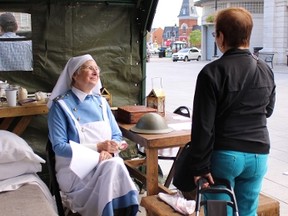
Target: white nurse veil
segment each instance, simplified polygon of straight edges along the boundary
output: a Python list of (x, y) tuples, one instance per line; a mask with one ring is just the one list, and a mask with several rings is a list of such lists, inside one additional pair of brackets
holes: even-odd
[[(79, 56), (70, 58), (66, 64), (66, 65), (60, 76), (57, 81), (57, 82), (52, 91), (47, 104), (47, 105), (49, 109), (52, 105), (53, 100), (60, 95), (63, 94), (71, 88), (72, 77), (75, 71), (82, 65), (87, 61), (91, 60), (95, 61), (91, 55), (87, 54)], [(92, 89), (92, 93), (95, 94), (100, 94), (100, 90), (102, 86), (100, 78), (96, 86)]]

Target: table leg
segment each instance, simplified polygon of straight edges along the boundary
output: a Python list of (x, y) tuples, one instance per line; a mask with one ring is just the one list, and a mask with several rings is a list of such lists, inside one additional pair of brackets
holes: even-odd
[(8, 130), (9, 126), (10, 126), (14, 119), (13, 117), (8, 117), (10, 118), (3, 118), (0, 125), (0, 129), (3, 130)]
[(25, 130), (31, 121), (33, 116), (22, 116), (18, 123), (16, 125), (13, 129), (12, 132), (20, 136)]
[(183, 147), (180, 147), (174, 160), (173, 159), (173, 163), (171, 167), (168, 175), (165, 182), (164, 186), (168, 188), (169, 188), (170, 185), (172, 181), (175, 171), (175, 161), (177, 160), (183, 149)]
[[(31, 121), (33, 116), (22, 116), (18, 122), (17, 121), (17, 119), (13, 117), (3, 118), (0, 124), (0, 129), (3, 130), (10, 130), (14, 133), (20, 136), (25, 130)], [(14, 127), (13, 124), (17, 123)], [(10, 127), (11, 124), (12, 126)]]
[(159, 190), (158, 192), (158, 150), (156, 149), (150, 149), (148, 148), (144, 151), (146, 151), (146, 179), (147, 195), (154, 195), (158, 194)]

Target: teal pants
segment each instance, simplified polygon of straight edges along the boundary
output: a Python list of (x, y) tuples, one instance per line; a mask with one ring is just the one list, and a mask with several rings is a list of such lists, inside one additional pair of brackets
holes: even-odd
[[(238, 206), (239, 214), (241, 216), (257, 216), (258, 201), (258, 197), (261, 190), (262, 185), (262, 181), (267, 171), (268, 154), (260, 154), (248, 153), (233, 151), (214, 151), (211, 160), (211, 172), (213, 177), (223, 178), (228, 179), (230, 183), (234, 190)], [(213, 195), (204, 196), (210, 199), (212, 198), (221, 199), (227, 199), (227, 196), (219, 194)], [(228, 208), (229, 215), (233, 215), (231, 209), (232, 208)]]

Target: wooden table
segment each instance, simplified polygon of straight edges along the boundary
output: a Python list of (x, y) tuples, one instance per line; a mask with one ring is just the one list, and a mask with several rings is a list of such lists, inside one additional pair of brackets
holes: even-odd
[[(134, 142), (139, 144), (145, 148), (146, 158), (141, 161), (137, 160), (133, 160), (125, 161), (128, 169), (132, 176), (134, 175), (137, 178), (146, 181), (147, 193), (148, 196), (157, 194), (161, 191), (170, 192), (169, 190), (162, 185), (158, 184), (158, 150), (160, 149), (174, 147), (182, 147), (191, 140), (191, 129), (175, 130), (169, 133), (163, 134), (142, 134), (133, 132), (130, 130), (135, 124), (127, 124), (119, 122), (118, 123), (124, 137)], [(183, 117), (180, 119), (179, 115), (170, 113), (166, 114), (165, 119), (168, 125), (174, 123), (178, 125), (185, 124), (191, 124), (191, 119)], [(146, 175), (141, 174), (138, 170), (135, 170), (135, 167), (144, 162), (146, 163)]]
[(27, 127), (31, 121), (33, 116), (38, 115), (43, 115), (48, 113), (48, 109), (46, 103), (30, 103), (32, 104), (27, 104), (22, 106), (10, 107), (9, 107), (5, 104), (1, 106), (0, 107), (0, 129), (3, 130), (9, 130), (14, 133), (18, 135), (21, 135)]

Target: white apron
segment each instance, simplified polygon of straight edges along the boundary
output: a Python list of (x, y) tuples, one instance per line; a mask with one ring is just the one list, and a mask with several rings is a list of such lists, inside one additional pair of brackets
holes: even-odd
[[(56, 156), (56, 165), (57, 177), (61, 191), (63, 191), (67, 196), (71, 209), (78, 212), (83, 216), (95, 216), (108, 215), (103, 211), (107, 203), (109, 203), (114, 199), (123, 196), (132, 191), (137, 191), (137, 190), (126, 168), (122, 159), (118, 157), (115, 157), (101, 162), (82, 180), (68, 168), (71, 160), (72, 159), (63, 157)], [(106, 109), (107, 109), (106, 104), (102, 102), (102, 106), (104, 121), (92, 122), (80, 125), (63, 100), (59, 100), (61, 107), (71, 116), (74, 121), (79, 134), (80, 144), (87, 143), (97, 143), (106, 140), (111, 140), (111, 127), (110, 127)], [(138, 205), (138, 200), (132, 199), (130, 205)], [(110, 204), (110, 216), (111, 214), (112, 207)]]

